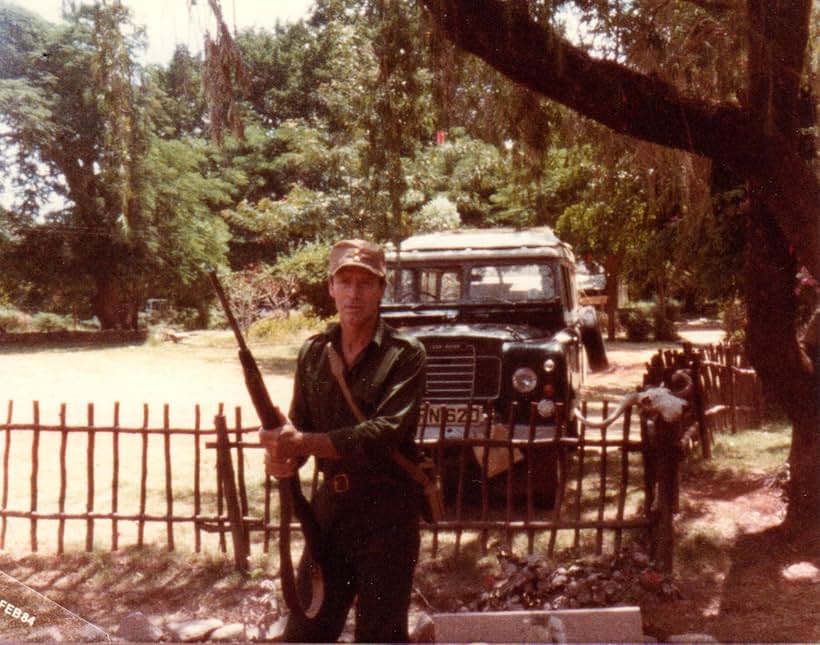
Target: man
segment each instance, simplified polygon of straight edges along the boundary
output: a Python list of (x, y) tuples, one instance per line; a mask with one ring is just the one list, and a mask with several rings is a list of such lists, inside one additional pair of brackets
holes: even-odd
[[(415, 461), (417, 455), (414, 439), (424, 387), (426, 357), (422, 344), (384, 324), (379, 315), (379, 306), (385, 286), (385, 256), (380, 246), (363, 240), (344, 240), (331, 249), (329, 291), (339, 313), (339, 323), (305, 341), (298, 358), (289, 424), (283, 427), (266, 458), (267, 473), (280, 477), (292, 476), (307, 456), (316, 456), (324, 479), (312, 503), (323, 532), (325, 601), (319, 614), (308, 621), (292, 613), (283, 636), (286, 641), (334, 641), (340, 636), (351, 604), (356, 600), (356, 642), (399, 642), (408, 640), (407, 622), (413, 574), (419, 550), (419, 520), (422, 498), (420, 488), (395, 461), (393, 450)], [(333, 350), (344, 359), (346, 382), (354, 401), (367, 419), (359, 422), (329, 366), (328, 354)], [(300, 563), (297, 585), (302, 589), (309, 584), (309, 562)]]

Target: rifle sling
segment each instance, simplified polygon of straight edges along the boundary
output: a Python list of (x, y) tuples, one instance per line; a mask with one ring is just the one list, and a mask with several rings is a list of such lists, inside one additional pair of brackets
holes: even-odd
[[(359, 423), (364, 422), (367, 418), (353, 398), (345, 378), (343, 359), (329, 341), (326, 346), (330, 369), (340, 388), (345, 400)], [(431, 481), (419, 466), (395, 449), (390, 454), (395, 463), (400, 467), (424, 489), (431, 485)]]
[[(279, 540), (280, 572), (283, 596), (286, 604), (293, 613), (300, 613), (304, 619), (312, 619), (318, 614), (324, 601), (324, 581), (321, 566), (321, 531), (310, 504), (302, 492), (299, 478), (298, 474), (278, 483), (280, 506), (280, 529)], [(297, 587), (290, 546), (291, 518), (294, 514), (301, 525), (305, 541), (305, 550), (310, 553), (312, 561), (312, 590), (310, 603), (306, 608), (302, 602)]]

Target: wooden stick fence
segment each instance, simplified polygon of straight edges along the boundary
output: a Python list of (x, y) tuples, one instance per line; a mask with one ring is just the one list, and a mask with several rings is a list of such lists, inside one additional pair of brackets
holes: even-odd
[[(548, 536), (547, 554), (552, 557), (557, 546), (559, 532), (572, 535), (572, 548), (582, 548), (582, 533), (593, 533), (596, 554), (604, 550), (606, 534), (611, 534), (613, 549), (621, 548), (624, 532), (629, 531), (650, 536), (671, 534), (671, 527), (661, 532), (656, 525), (660, 516), (672, 517), (671, 511), (659, 514), (658, 506), (673, 502), (666, 491), (658, 489), (657, 474), (671, 467), (658, 461), (661, 456), (674, 454), (674, 450), (659, 451), (654, 440), (648, 441), (642, 428), (635, 429), (631, 415), (625, 415), (619, 433), (579, 426), (577, 436), (569, 435), (560, 409), (558, 429), (550, 438), (535, 438), (535, 424), (531, 422), (524, 439), (512, 432), (501, 438), (493, 434), (494, 420), (490, 412), (478, 428), (472, 427), (468, 417), (462, 437), (448, 437), (446, 431), (446, 412), (436, 416), (441, 420), (436, 437), (419, 436), (416, 443), (434, 460), (437, 474), (445, 484), (445, 517), (435, 524), (422, 524), (431, 539), (430, 554), (435, 555), (440, 547), (442, 535), (451, 534), (454, 553), (458, 554), (466, 533), (476, 533), (482, 551), (486, 552), (490, 534), (500, 535), (509, 546), (515, 534), (526, 536), (528, 553), (533, 553), (536, 534)], [(270, 522), (272, 493), (277, 483), (272, 479), (267, 489), (262, 523), (253, 518), (245, 521), (248, 529), (265, 531), (265, 551), (278, 526)], [(495, 476), (490, 471), (491, 456), (497, 458), (503, 454), (512, 467)], [(671, 551), (655, 553), (661, 562), (671, 562)], [(601, 419), (608, 414), (607, 402), (602, 402)], [(613, 489), (615, 502), (609, 502)], [(635, 476), (636, 467), (643, 476)], [(424, 409), (423, 420), (430, 410)]]
[(673, 371), (680, 369), (687, 370), (693, 377), (694, 392), (693, 409), (694, 417), (687, 438), (698, 440), (704, 458), (710, 458), (715, 431), (728, 429), (733, 433), (743, 428), (755, 428), (760, 426), (765, 410), (765, 403), (760, 382), (755, 371), (749, 365), (741, 349), (734, 344), (708, 345), (697, 346), (684, 342), (682, 350), (660, 350), (647, 365), (647, 371), (644, 377), (644, 385), (655, 385), (668, 380)]
[[(97, 425), (95, 405), (88, 404), (84, 425), (69, 425), (66, 421), (66, 404), (60, 404), (57, 425), (42, 424), (40, 402), (33, 402), (31, 422), (14, 422), (14, 405), (10, 400), (7, 407), (6, 422), (0, 425), (0, 433), (4, 433), (2, 489), (0, 493), (0, 549), (6, 549), (9, 524), (21, 518), (29, 522), (28, 548), (34, 553), (41, 549), (42, 522), (56, 522), (56, 552), (65, 552), (67, 523), (84, 522), (84, 548), (88, 551), (101, 546), (96, 530), (98, 521), (111, 521), (110, 549), (121, 548), (120, 536), (124, 521), (135, 525), (137, 546), (146, 544), (146, 526), (164, 525), (164, 537), (168, 550), (176, 550), (177, 526), (190, 525), (195, 552), (203, 549), (202, 533), (220, 533), (220, 550), (227, 550), (223, 532), (230, 531), (228, 517), (223, 511), (223, 493), (216, 484), (211, 491), (203, 491), (202, 476), (209, 466), (216, 482), (216, 463), (206, 464), (202, 452), (203, 442), (216, 435), (216, 429), (202, 429), (200, 405), (195, 406), (193, 428), (172, 427), (168, 405), (163, 406), (161, 427), (149, 427), (149, 405), (143, 405), (143, 421), (141, 427), (123, 427), (120, 421), (120, 403), (114, 403), (112, 425)], [(174, 468), (180, 457), (193, 454), (193, 464), (190, 471), (192, 498), (191, 512), (180, 511), (178, 501), (181, 492), (175, 489)], [(103, 510), (99, 499), (107, 495), (100, 478), (105, 462), (110, 465), (110, 505)], [(237, 408), (234, 434), (239, 440), (246, 433), (256, 433), (256, 428), (241, 428), (241, 413)], [(109, 437), (111, 446), (110, 461), (101, 453), (99, 437)], [(157, 488), (165, 504), (161, 513), (149, 510), (150, 501), (157, 502)], [(242, 481), (243, 511), (247, 514), (248, 504), (242, 463), (239, 470)], [(26, 496), (20, 476), (26, 465), (29, 485)], [(129, 480), (129, 496), (123, 496), (124, 478)], [(56, 455), (46, 467), (42, 461), (51, 454)], [(129, 499), (134, 499), (133, 507), (128, 508)]]
[[(188, 527), (197, 553), (205, 547), (202, 533), (218, 533), (218, 549), (227, 551), (226, 533), (232, 536), (237, 567), (246, 568), (254, 532), (262, 532), (261, 547), (267, 552), (279, 529), (272, 503), (275, 482), (263, 479), (261, 450), (255, 450), (257, 467), (247, 471), (248, 449), (259, 449), (255, 428), (242, 428), (241, 410), (236, 410), (233, 429), (220, 436), (221, 405), (213, 429), (202, 429), (200, 406), (195, 407), (194, 428), (173, 427), (167, 404), (163, 409), (161, 427), (150, 427), (148, 405), (143, 406), (142, 424), (131, 428), (120, 423), (120, 404), (115, 404), (112, 425), (98, 425), (93, 404), (87, 407), (85, 425), (67, 425), (65, 404), (61, 405), (57, 425), (42, 424), (39, 403), (34, 401), (32, 422), (14, 423), (12, 402), (0, 430), (5, 434), (0, 519), (0, 549), (5, 549), (9, 523), (28, 519), (30, 551), (40, 550), (43, 521), (57, 524), (56, 549), (61, 554), (66, 548), (67, 523), (84, 522), (84, 549), (103, 547), (95, 529), (100, 521), (111, 521), (110, 549), (120, 549), (125, 541), (119, 533), (126, 527), (134, 528), (138, 547), (153, 539), (145, 534), (148, 526), (165, 528), (158, 534), (169, 550), (176, 550), (179, 528)], [(446, 512), (443, 521), (422, 527), (431, 536), (431, 553), (436, 554), (447, 535), (457, 554), (467, 535), (474, 536), (485, 552), (489, 537), (496, 535), (509, 545), (518, 536), (526, 537), (528, 553), (533, 553), (538, 535), (547, 538), (546, 552), (552, 557), (562, 534), (573, 548), (591, 547), (599, 554), (608, 546), (620, 549), (625, 531), (658, 536), (658, 508), (671, 502), (656, 476), (670, 466), (661, 462), (662, 452), (628, 414), (618, 428), (594, 429), (580, 425), (576, 431), (565, 421), (566, 411), (559, 408), (557, 430), (549, 437), (536, 433), (536, 411), (530, 409), (530, 426), (501, 435), (491, 411), (475, 426), (469, 419), (461, 437), (448, 436), (445, 410), (434, 437), (420, 433), (417, 444), (434, 459), (437, 473), (445, 484)], [(10, 468), (18, 472), (27, 465), (16, 457), (30, 446), (28, 508), (21, 508), (22, 493), (17, 477), (10, 481)], [(85, 505), (78, 507), (78, 493), (68, 494), (77, 480), (70, 475), (80, 465), (85, 476), (79, 486)], [(608, 414), (608, 403), (584, 403), (584, 415), (600, 410), (601, 418)], [(248, 491), (249, 471), (259, 477), (259, 493), (251, 501)], [(39, 487), (48, 475), (56, 493), (51, 500)], [(99, 468), (102, 463), (110, 464), (110, 496), (101, 483), (109, 468)], [(320, 475), (305, 473), (307, 488), (317, 487)], [(511, 466), (496, 473), (490, 465), (503, 458)], [(213, 487), (204, 486), (202, 476), (214, 472)], [(56, 453), (51, 466), (43, 467), (42, 457)], [(193, 462), (187, 469), (179, 464), (186, 459)], [(85, 439), (79, 454), (76, 438)], [(185, 503), (188, 489), (194, 498)]]

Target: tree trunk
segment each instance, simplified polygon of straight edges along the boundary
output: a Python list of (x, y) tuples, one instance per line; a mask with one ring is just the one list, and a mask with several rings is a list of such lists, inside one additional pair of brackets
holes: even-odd
[[(786, 524), (789, 528), (816, 530), (820, 516), (820, 487), (818, 421), (818, 375), (799, 346), (797, 313), (796, 276), (799, 266), (794, 250), (800, 248), (782, 224), (792, 213), (773, 210), (770, 194), (779, 189), (778, 177), (789, 165), (777, 159), (763, 158), (762, 171), (749, 176), (750, 211), (747, 220), (746, 297), (749, 326), (747, 334), (748, 354), (766, 389), (781, 406), (793, 425), (790, 465), (789, 496)], [(797, 107), (802, 65), (805, 57), (810, 3), (806, 0), (785, 3), (751, 0), (747, 3), (748, 23), (748, 51), (749, 115), (760, 133), (777, 132), (794, 152), (799, 150)], [(803, 237), (819, 240), (816, 197), (811, 210), (813, 216), (802, 230)], [(809, 258), (801, 258), (814, 275), (818, 275), (817, 257)]]
[(128, 298), (118, 281), (109, 275), (97, 275), (96, 280), (96, 292), (93, 305), (95, 314), (100, 322), (101, 329), (106, 330), (117, 329), (136, 330), (138, 326), (138, 305), (132, 298)]
[(604, 262), (604, 267), (606, 279), (606, 289), (607, 301), (606, 305), (607, 319), (607, 340), (614, 341), (616, 337), (617, 325), (618, 297), (618, 290), (620, 281), (622, 258), (620, 255), (609, 255)]
[(750, 362), (758, 372), (767, 394), (779, 403), (793, 425), (792, 442), (789, 460), (790, 469), (789, 498), (786, 523), (790, 528), (816, 530), (820, 516), (820, 436), (818, 432), (818, 375), (799, 346), (795, 333), (797, 309), (797, 301), (794, 289), (797, 266), (785, 239), (753, 189), (747, 228), (746, 300), (748, 311), (747, 350)]

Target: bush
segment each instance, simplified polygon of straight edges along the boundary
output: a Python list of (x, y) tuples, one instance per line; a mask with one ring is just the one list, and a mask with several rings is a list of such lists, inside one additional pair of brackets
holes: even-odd
[(34, 331), (41, 332), (45, 332), (64, 331), (70, 329), (72, 325), (67, 318), (53, 313), (42, 312), (34, 315), (31, 321), (31, 325)]
[(661, 308), (659, 304), (654, 306), (654, 339), (660, 341), (665, 341), (676, 340), (678, 337), (674, 323), (679, 320), (682, 307), (680, 302), (671, 299), (667, 301), (665, 309), (665, 315), (661, 316)]
[(634, 342), (647, 341), (654, 326), (653, 319), (653, 312), (654, 306), (650, 303), (642, 302), (636, 303), (629, 307), (623, 308), (618, 311), (618, 319), (620, 324), (626, 331), (627, 339)]
[(0, 332), (5, 332), (10, 333), (27, 331), (30, 327), (31, 321), (31, 317), (24, 313), (12, 307), (4, 307), (0, 309)]
[(199, 329), (203, 328), (200, 312), (195, 308), (186, 307), (172, 310), (169, 322), (170, 326), (188, 331)]
[(334, 304), (328, 292), (328, 262), (330, 250), (330, 245), (319, 243), (309, 243), (286, 256), (279, 258), (274, 268), (275, 273), (283, 277), (293, 276), (296, 281), (296, 300), (300, 303), (309, 305), (315, 314), (321, 317), (328, 317), (335, 312)]
[(745, 304), (738, 300), (734, 299), (723, 304), (721, 308), (720, 315), (722, 325), (727, 341), (732, 342), (743, 343), (745, 339), (745, 333), (747, 322)]
[(250, 327), (248, 334), (250, 338), (272, 342), (280, 342), (288, 340), (303, 333), (312, 333), (322, 330), (325, 326), (326, 321), (309, 313), (293, 312), (288, 317), (270, 317), (256, 321)]
[(228, 324), (227, 317), (220, 303), (209, 306), (208, 324), (206, 329), (228, 329)]

